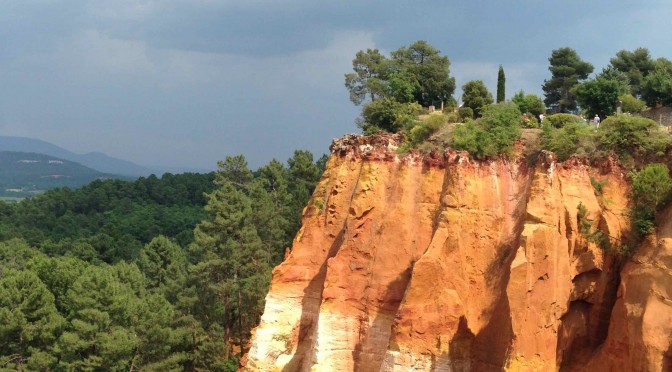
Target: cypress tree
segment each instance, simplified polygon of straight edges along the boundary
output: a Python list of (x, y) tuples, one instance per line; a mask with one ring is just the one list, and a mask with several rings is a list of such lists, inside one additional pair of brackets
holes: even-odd
[(497, 103), (502, 102), (505, 100), (505, 76), (504, 71), (502, 66), (500, 64), (499, 68), (497, 84), (497, 94), (496, 101)]

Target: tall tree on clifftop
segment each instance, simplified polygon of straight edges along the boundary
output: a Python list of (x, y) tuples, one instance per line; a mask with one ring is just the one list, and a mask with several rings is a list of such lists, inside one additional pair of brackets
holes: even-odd
[(442, 102), (446, 102), (452, 95), (455, 89), (455, 79), (450, 76), (450, 62), (447, 56), (441, 56), (440, 51), (432, 46), (424, 40), (420, 40), (415, 42), (408, 47), (401, 47), (392, 53), (391, 70), (396, 72), (410, 79), (415, 86), (415, 90), (414, 95), (415, 101), (426, 107), (435, 104)]
[(378, 49), (368, 49), (365, 51), (358, 51), (354, 60), (352, 61), (354, 73), (345, 74), (345, 85), (350, 94), (350, 99), (355, 105), (359, 105), (363, 103), (368, 95), (372, 102), (383, 96), (385, 89), (385, 84), (387, 64), (387, 58), (380, 53)]
[(637, 98), (641, 93), (641, 87), (647, 75), (654, 70), (655, 66), (654, 62), (651, 57), (647, 48), (638, 48), (633, 51), (622, 50), (617, 53), (615, 57), (610, 60), (611, 67), (627, 75), (630, 87), (630, 93)]
[(497, 96), (496, 101), (497, 103), (502, 102), (505, 100), (505, 74), (502, 66), (500, 65), (499, 67), (497, 85)]
[(672, 62), (664, 58), (658, 58), (655, 63), (655, 68), (645, 78), (641, 87), (641, 94), (642, 98), (650, 107), (654, 107), (658, 104), (662, 104), (668, 106), (672, 106)]
[(586, 79), (593, 70), (592, 64), (581, 60), (576, 51), (568, 47), (557, 49), (552, 51), (552, 55), (549, 59), (550, 64), (549, 69), (552, 75), (551, 79), (545, 81), (542, 87), (545, 93), (546, 97), (544, 101), (548, 107), (557, 107), (557, 111), (562, 112), (576, 109), (577, 105), (576, 95), (572, 89), (579, 84), (580, 80)]

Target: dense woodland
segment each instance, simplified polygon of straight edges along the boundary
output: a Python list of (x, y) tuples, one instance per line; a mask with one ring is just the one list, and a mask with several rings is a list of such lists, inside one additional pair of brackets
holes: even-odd
[(218, 371), (235, 370), (252, 328), (258, 320), (270, 279), (270, 270), (281, 261), (300, 225), (301, 213), (322, 173), (326, 156), (315, 162), (310, 152), (296, 151), (286, 165), (274, 160), (252, 173), (243, 156), (226, 157), (216, 173), (152, 176), (131, 182), (118, 180), (96, 181), (80, 189), (56, 189), (15, 204), (0, 203), (0, 370), (115, 370), (178, 371), (185, 370)]

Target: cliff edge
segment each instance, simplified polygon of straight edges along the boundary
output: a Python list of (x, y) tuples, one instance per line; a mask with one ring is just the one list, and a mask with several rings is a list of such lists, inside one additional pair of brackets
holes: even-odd
[[(396, 149), (400, 139), (394, 135), (364, 136), (349, 135), (333, 143), (326, 170), (303, 214), (303, 224), (285, 261), (275, 268), (260, 326), (256, 328), (242, 371), (493, 371), (606, 370), (621, 369), (648, 371), (672, 368), (672, 218), (668, 218), (625, 265), (587, 236), (586, 227), (603, 235), (615, 251), (628, 240), (628, 184), (622, 171), (613, 161), (594, 168), (578, 160), (556, 163), (553, 154), (544, 152), (532, 161), (522, 158), (473, 161), (464, 153), (398, 155)], [(603, 185), (599, 192), (592, 186), (597, 182)]]

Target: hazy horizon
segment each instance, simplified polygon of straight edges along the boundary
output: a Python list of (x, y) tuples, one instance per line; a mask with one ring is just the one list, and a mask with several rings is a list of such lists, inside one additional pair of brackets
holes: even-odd
[(672, 58), (665, 16), (672, 13), (672, 2), (648, 1), (646, 5), (625, 1), (567, 1), (562, 4), (532, 0), (410, 3), (398, 1), (374, 1), (320, 4), (303, 0), (278, 2), (262, 1), (81, 1), (9, 1), (3, 3), (0, 26), (5, 42), (0, 45), (0, 82), (4, 87), (0, 102), (0, 135), (27, 137), (46, 141), (76, 153), (98, 152), (146, 166), (216, 169), (216, 162), (228, 155), (244, 154), (253, 169), (275, 158), (285, 162), (297, 148), (311, 150), (316, 158), (327, 152), (331, 139), (359, 130), (353, 122), (360, 108), (353, 105), (343, 84), (343, 75), (351, 70), (351, 61), (358, 50), (377, 47), (386, 53), (419, 39), (426, 40), (451, 59), (451, 75), (456, 78), (458, 89), (469, 80), (480, 79), (494, 92), (499, 64), (506, 70), (507, 98), (520, 90), (541, 95), (541, 83), (550, 77), (547, 60), (553, 49), (570, 46), (599, 72), (619, 50), (647, 47), (653, 57)]

